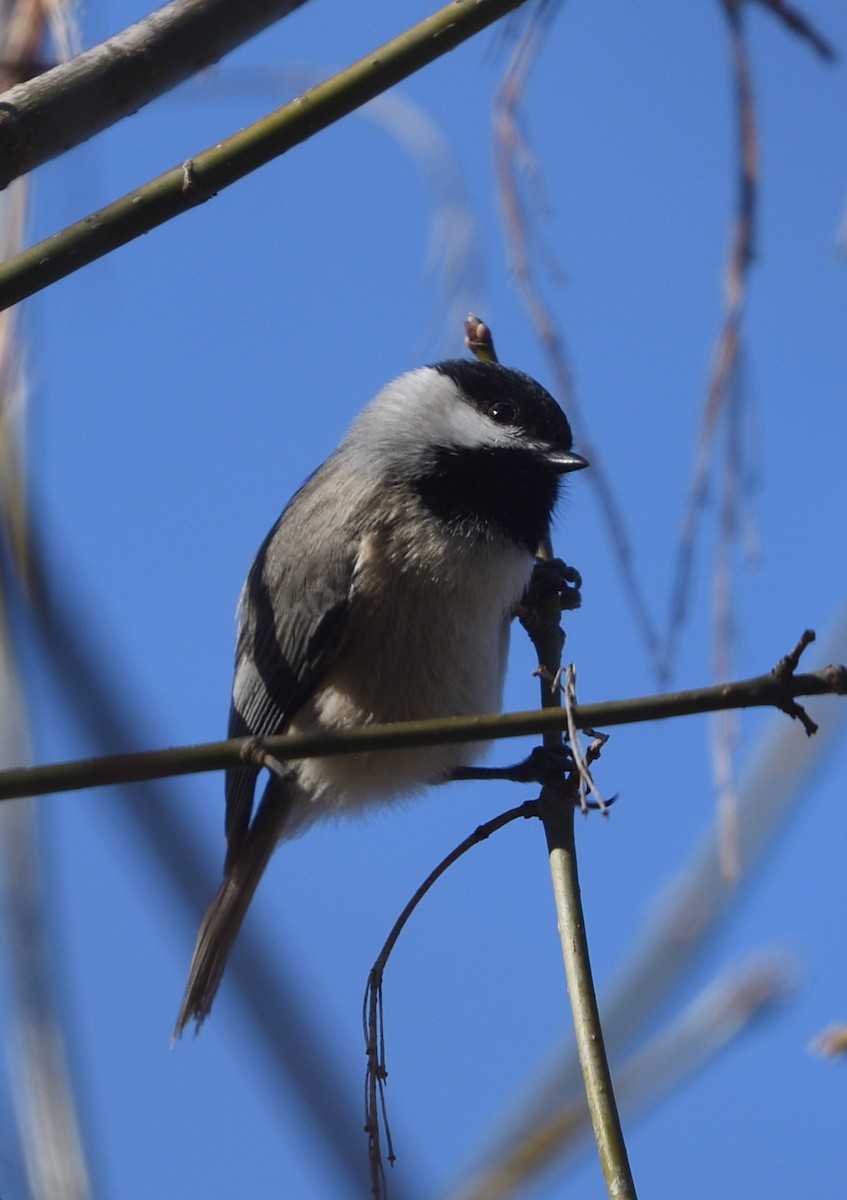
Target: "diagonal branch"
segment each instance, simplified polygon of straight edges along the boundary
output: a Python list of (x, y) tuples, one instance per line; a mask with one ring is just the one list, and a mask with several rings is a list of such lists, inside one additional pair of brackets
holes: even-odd
[(826, 61), (835, 61), (837, 56), (833, 46), (812, 24), (799, 10), (781, 0), (757, 0), (761, 5), (770, 11), (782, 21), (791, 32), (807, 41), (812, 48)]
[(442, 9), (276, 111), (76, 223), (33, 246), (0, 265), (0, 309), (8, 307), (143, 234), (215, 196), (220, 191), (319, 132), (493, 23), (526, 0), (453, 0)]
[(201, 70), (303, 4), (303, 0), (209, 0), (174, 0), (101, 44), (0, 95), (0, 188), (4, 188), (15, 178), (61, 154), (116, 123)]

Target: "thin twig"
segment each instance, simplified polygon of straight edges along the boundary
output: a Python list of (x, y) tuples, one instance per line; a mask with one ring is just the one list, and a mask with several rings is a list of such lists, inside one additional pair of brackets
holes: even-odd
[(453, 0), (442, 9), (276, 111), (54, 235), (33, 246), (0, 265), (0, 309), (10, 306), (169, 220), (214, 197), (225, 188), (304, 141), (463, 42), (521, 4), (526, 0)]
[(758, 142), (749, 57), (744, 39), (739, 6), (734, 0), (720, 0), (729, 24), (738, 129), (737, 204), (731, 248), (725, 277), (725, 314), (717, 340), (703, 408), (698, 449), (680, 534), (673, 580), (665, 656), (669, 671), (676, 661), (679, 641), (688, 611), (692, 584), (694, 553), (707, 497), (715, 440), (731, 386), (735, 380), (741, 352), (743, 311), (748, 273), (752, 262), (758, 188)]
[[(594, 798), (594, 806), (605, 815), (608, 807), (604, 800), (591, 775), (588, 755), (583, 753), (573, 716), (576, 706), (576, 668), (574, 664), (569, 664), (565, 671), (564, 704), (567, 721), (568, 740), (579, 781), (578, 790), (579, 805), (582, 812), (588, 812), (589, 806), (586, 795), (591, 794)], [(608, 739), (606, 735), (598, 735), (593, 731), (595, 739), (590, 749), (593, 759), (599, 756), (599, 750)]]
[(414, 893), (398, 917), (369, 973), (363, 1005), (363, 1026), (366, 1046), (367, 1066), (365, 1085), (365, 1129), (367, 1133), (372, 1195), (379, 1200), (386, 1196), (387, 1192), (381, 1146), (381, 1133), (385, 1136), (388, 1160), (392, 1165), (395, 1159), (385, 1105), (385, 1085), (388, 1073), (385, 1058), (383, 996), (383, 979), (388, 960), (403, 929), (416, 908), (438, 879), (465, 853), (514, 820), (538, 815), (536, 802), (531, 801), (506, 812), (481, 825), (450, 852), (432, 871)]
[[(538, 804), (546, 840), (559, 932), (578, 1054), (594, 1134), (610, 1200), (635, 1200), (636, 1193), (612, 1083), (593, 980), (580, 891), (575, 844), (575, 818), (580, 782), (578, 770), (569, 774), (566, 787), (543, 787)], [(557, 595), (536, 600), (537, 615), (531, 636), (541, 669), (557, 678), (560, 669), (564, 635), (561, 626), (561, 607)], [(559, 707), (561, 690), (541, 680), (541, 705), (546, 710)], [(561, 745), (560, 731), (545, 733), (545, 746)], [(539, 553), (544, 557), (553, 557), (549, 542)], [(571, 711), (566, 718), (575, 730), (575, 717)]]
[[(795, 712), (793, 702), (799, 696), (847, 694), (847, 667), (833, 664), (818, 671), (781, 679), (772, 673), (737, 682), (691, 690), (577, 706), (572, 715), (576, 728), (584, 729), (667, 719), (735, 708), (777, 707), (802, 721), (800, 705)], [(261, 739), (262, 748), (277, 759), (286, 760), (439, 744), (454, 744), (549, 733), (566, 729), (568, 720), (562, 710), (530, 711), (473, 718), (448, 718), (347, 730), (330, 735), (283, 735)], [(216, 742), (70, 761), (0, 772), (0, 800), (221, 770), (238, 765), (249, 739), (239, 738)]]
[(811, 23), (798, 9), (786, 4), (781, 0), (757, 0), (761, 5), (769, 10), (783, 22), (792, 32), (808, 42), (817, 53), (826, 61), (834, 62), (837, 57), (834, 47)]

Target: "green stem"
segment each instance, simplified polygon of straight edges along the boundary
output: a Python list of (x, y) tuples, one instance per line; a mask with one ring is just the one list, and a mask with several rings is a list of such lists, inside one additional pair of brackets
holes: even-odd
[[(576, 789), (542, 789), (539, 805), (547, 846), (556, 913), (577, 1047), (589, 1112), (610, 1200), (636, 1200), (636, 1193), (613, 1088), (592, 974), (578, 874), (575, 838)], [(535, 609), (541, 620), (541, 632), (532, 636), (539, 663), (552, 678), (560, 669), (564, 635), (560, 626), (561, 613), (558, 597), (554, 597)], [(560, 709), (561, 691), (542, 681), (541, 703), (544, 710)], [(545, 744), (561, 744), (562, 734), (545, 733)]]
[(558, 923), (577, 1046), (589, 1111), (608, 1192), (611, 1200), (635, 1200), (636, 1193), (612, 1084), (592, 975), (578, 878), (574, 830), (576, 806), (569, 797), (563, 805), (560, 796), (557, 804), (544, 803), (542, 809)]
[(89, 216), (16, 255), (0, 265), (0, 309), (5, 309), (174, 217), (215, 196), (220, 191), (320, 131), (448, 51), (520, 5), (525, 0), (453, 0), (447, 6), (285, 106)]

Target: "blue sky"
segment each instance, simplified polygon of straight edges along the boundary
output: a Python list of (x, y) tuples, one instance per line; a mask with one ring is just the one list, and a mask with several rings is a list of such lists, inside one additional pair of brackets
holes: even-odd
[[(426, 272), (433, 194), (412, 155), (375, 120), (354, 115), (203, 206), (35, 297), (24, 309), (32, 398), (26, 444), (33, 497), (67, 606), (84, 614), (86, 638), (127, 699), (133, 748), (214, 740), (225, 732), (238, 590), (256, 548), (290, 494), (332, 448), (357, 410), (393, 375), (462, 348), (459, 327), (445, 346), (428, 335), (443, 318), (445, 299)], [(725, 25), (718, 4), (564, 5), (528, 84), (525, 113), (549, 208), (535, 213), (545, 295), (566, 337), (580, 403), (627, 520), (637, 569), (660, 625), (665, 622), (675, 550), (722, 299), (722, 278), (735, 196), (735, 125)], [(127, 795), (104, 791), (45, 799), (40, 808), (50, 932), (96, 1191), (104, 1196), (302, 1196), (324, 1200), (349, 1194), (293, 1088), (278, 1082), (228, 980), (199, 1039), (168, 1048), (198, 918), (178, 907), (126, 817)], [(847, 195), (844, 65), (826, 66), (757, 7), (748, 20), (761, 139), (761, 209), (745, 327), (743, 421), (761, 554), (754, 568), (736, 554), (736, 676), (766, 672), (808, 625), (824, 634), (844, 604), (844, 406), (847, 375), (847, 263), (835, 244)], [(839, 1197), (846, 1167), (843, 1068), (809, 1055), (811, 1037), (847, 1012), (847, 968), (842, 954), (845, 752), (836, 738), (767, 854), (664, 1012), (670, 1016), (720, 971), (765, 946), (789, 957), (794, 985), (786, 999), (672, 1097), (627, 1127), (635, 1176), (643, 1195)], [(521, 822), (467, 857), (424, 903), (397, 950), (386, 989), (390, 1111), (399, 1161), (393, 1178), (413, 1196), (443, 1195), (569, 1031), (542, 832)], [(477, 824), (525, 796), (467, 784), (350, 824), (328, 825), (281, 849), (265, 878), (250, 921), (278, 956), (356, 1102), (364, 1069), (359, 1008), (368, 969), (402, 904), (433, 865)], [(346, 7), (316, 0), (222, 65), (37, 173), (31, 236), (44, 236), (231, 133), (287, 99), (292, 68), (327, 73), (363, 54), (430, 11), (416, 2)], [(600, 988), (612, 981), (662, 888), (716, 821), (706, 718), (614, 731), (596, 775), (603, 792), (621, 796), (610, 818), (579, 824), (588, 931)], [(490, 102), (510, 49), (501, 26), (426, 68), (401, 90), (440, 130), (475, 220), (477, 264), (468, 299), (493, 327), (501, 359), (553, 385), (550, 367), (519, 302), (494, 194)], [(555, 530), (555, 548), (584, 574), (583, 609), (568, 619), (567, 657), (576, 662), (583, 701), (655, 691), (586, 472), (570, 481)], [(711, 605), (717, 490), (713, 485), (674, 685), (711, 682)], [(25, 663), (37, 760), (74, 757), (98, 751), (29, 654)], [(214, 891), (222, 857), (222, 780), (212, 775), (179, 781), (172, 793), (191, 824)], [(534, 1187), (533, 1198), (602, 1195), (599, 1169), (590, 1154)], [(144, 13), (114, 1), (82, 14), (83, 42), (91, 45)], [(530, 650), (515, 634), (506, 707), (535, 706)], [(811, 0), (805, 10), (845, 53), (847, 17), (841, 7)], [(744, 717), (739, 767), (773, 717)], [(13, 1116), (8, 1089), (2, 1099), (6, 1144)], [(500, 744), (491, 759), (511, 762), (516, 746)], [(363, 1120), (355, 1107), (348, 1116), (353, 1143)]]

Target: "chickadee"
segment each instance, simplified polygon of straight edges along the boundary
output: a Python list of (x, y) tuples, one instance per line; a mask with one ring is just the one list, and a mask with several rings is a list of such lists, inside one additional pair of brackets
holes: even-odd
[[(386, 722), (491, 713), (500, 710), (512, 615), (529, 582), (537, 548), (547, 533), (563, 475), (588, 465), (572, 448), (572, 433), (564, 413), (547, 391), (526, 375), (493, 363), (453, 360), (415, 370), (386, 386), (359, 415), (338, 448), (295, 494), (259, 550), (241, 594), (229, 737), (325, 732)], [(259, 880), (277, 844), (325, 816), (358, 810), (442, 782), (481, 750), (476, 745), (449, 745), (294, 761), (270, 776), (254, 816), (254, 791), (260, 767), (235, 767), (226, 773), (226, 855), (223, 881), (200, 926), (175, 1036), (194, 1018), (198, 1028), (209, 1012), (228, 957)]]

